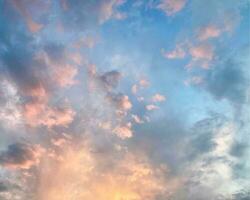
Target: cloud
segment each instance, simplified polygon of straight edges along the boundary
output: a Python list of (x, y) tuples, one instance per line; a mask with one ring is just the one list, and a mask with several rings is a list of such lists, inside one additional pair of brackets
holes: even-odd
[[(216, 199), (220, 197), (227, 199), (232, 197), (236, 193), (241, 191), (245, 186), (241, 184), (241, 180), (235, 179), (234, 172), (234, 166), (236, 166), (238, 162), (230, 153), (231, 149), (232, 149), (239, 130), (236, 123), (227, 119), (223, 116), (215, 114), (210, 117), (197, 122), (193, 128), (192, 137), (189, 137), (190, 145), (186, 150), (187, 168), (185, 168), (185, 172), (188, 176), (187, 178), (188, 182), (184, 187), (183, 193), (186, 199), (209, 199), (213, 198)], [(209, 191), (209, 198), (205, 193)]]
[(123, 139), (132, 137), (133, 135), (133, 131), (131, 129), (131, 124), (129, 123), (123, 126), (120, 126), (116, 127), (113, 129), (113, 133), (114, 133), (119, 137)]
[(61, 126), (66, 127), (70, 124), (71, 124), (74, 119), (75, 113), (71, 108), (67, 107), (63, 108), (57, 107), (51, 107), (42, 102), (31, 102), (24, 105), (24, 116), (27, 124), (33, 127), (42, 126), (46, 126), (50, 128), (54, 126)]
[(100, 6), (99, 15), (99, 23), (101, 23), (101, 24), (112, 18), (117, 19), (122, 19), (126, 17), (125, 14), (118, 11), (118, 8), (123, 5), (126, 1), (124, 0), (104, 0), (106, 1), (102, 1), (99, 6)]
[(210, 61), (211, 60), (212, 60), (214, 55), (213, 46), (209, 44), (199, 44), (201, 45), (194, 46), (189, 49), (190, 55), (191, 55), (193, 60), (198, 60), (202, 59)]
[[(165, 58), (170, 59), (183, 59), (187, 57), (189, 55), (191, 56), (191, 60), (187, 65), (186, 67), (190, 69), (194, 66), (200, 66), (205, 69), (208, 69), (210, 66), (210, 62), (214, 59), (215, 55), (215, 48), (213, 44), (206, 42), (207, 38), (206, 39), (202, 39), (202, 42), (197, 43), (195, 39), (193, 42), (185, 42), (180, 45), (181, 44), (176, 45), (176, 47), (173, 51), (167, 52), (163, 51), (162, 49), (162, 54)], [(207, 37), (207, 35), (205, 36), (203, 35), (208, 33), (201, 33), (201, 32), (198, 34), (203, 34), (202, 36), (200, 35), (197, 37)]]
[(136, 115), (132, 115), (132, 117), (135, 122), (135, 123), (139, 124), (143, 124), (144, 122), (140, 117)]
[(35, 56), (35, 60), (45, 66), (47, 67), (48, 73), (47, 75), (49, 79), (60, 87), (68, 87), (73, 85), (77, 83), (74, 79), (78, 72), (78, 68), (77, 65), (81, 64), (81, 58), (79, 54), (71, 54), (70, 52), (66, 52), (66, 51), (63, 46), (54, 44), (48, 44), (48, 45), (44, 47), (44, 51), (38, 52)]
[(116, 106), (118, 110), (125, 111), (129, 111), (132, 107), (132, 103), (130, 101), (128, 96), (127, 95), (119, 94), (111, 94), (110, 96), (112, 101), (113, 101)]
[(136, 94), (138, 90), (138, 86), (135, 84), (134, 84), (131, 89), (131, 92), (135, 95)]
[[(89, 150), (87, 146), (81, 146), (81, 148), (76, 148), (69, 146), (71, 147), (64, 147), (68, 149), (62, 154), (63, 160), (60, 162), (55, 163), (49, 159), (46, 163), (44, 163), (47, 170), (42, 170), (39, 172), (41, 177), (38, 191), (37, 198), (43, 199), (58, 200), (62, 198), (70, 199), (71, 198), (81, 198), (89, 200), (92, 199), (100, 200), (105, 199), (156, 199), (158, 196), (167, 197), (178, 188), (181, 183), (178, 179), (168, 177), (168, 167), (163, 165), (157, 167), (150, 164), (146, 157), (142, 155), (139, 157), (130, 153), (122, 154), (124, 147), (116, 148), (115, 152), (109, 152), (108, 156), (104, 159), (102, 157), (108, 152), (96, 153)], [(76, 190), (79, 192), (72, 192), (72, 190)], [(115, 156), (120, 154), (120, 158)], [(53, 180), (50, 178), (53, 174)]]
[(247, 61), (244, 60), (245, 55), (244, 53), (246, 49), (242, 49), (241, 54), (240, 56), (235, 56), (239, 54), (237, 52), (234, 57), (226, 58), (225, 58), (223, 62), (222, 62), (216, 66), (215, 70), (208, 73), (205, 79), (206, 83), (206, 88), (212, 95), (218, 99), (227, 99), (231, 102), (236, 105), (244, 104), (246, 102), (246, 98), (248, 87), (248, 80), (247, 76), (248, 72), (245, 72), (245, 65)]
[(191, 62), (187, 65), (187, 68), (191, 68), (194, 65), (201, 65), (201, 67), (205, 69), (209, 69), (210, 65), (210, 63), (214, 58), (215, 57), (214, 52), (215, 51), (213, 45), (207, 43), (204, 43), (196, 45), (190, 47), (189, 50), (189, 54), (190, 54), (192, 58)]
[(163, 56), (168, 59), (180, 59), (185, 57), (186, 55), (186, 53), (182, 46), (178, 45), (177, 44), (176, 49), (173, 49), (175, 50), (169, 52), (165, 52), (164, 49), (162, 52)]
[(12, 169), (29, 169), (33, 166), (38, 164), (40, 162), (40, 158), (44, 150), (39, 146), (33, 146), (28, 144), (22, 143), (16, 143), (8, 146), (8, 150), (1, 152), (0, 157), (0, 165), (7, 168)]
[[(42, 1), (38, 0), (34, 1), (28, 1), (22, 0), (20, 1), (16, 0), (12, 0), (10, 1), (13, 6), (21, 15), (25, 20), (28, 28), (30, 32), (35, 33), (39, 31), (43, 28), (43, 24), (38, 23), (34, 21), (34, 15), (38, 16), (43, 14), (44, 13), (45, 13), (49, 6), (49, 2), (47, 1)], [(35, 13), (31, 11), (30, 7), (32, 8), (36, 7), (39, 6), (39, 10)]]
[(111, 89), (116, 88), (121, 78), (121, 76), (120, 72), (114, 70), (112, 71), (107, 72), (100, 76), (100, 79), (103, 84), (104, 84), (105, 88), (107, 88), (107, 90), (113, 90)]
[(64, 66), (56, 67), (54, 71), (53, 75), (55, 79), (54, 79), (58, 84), (59, 86), (64, 87), (70, 86), (76, 84), (76, 80), (75, 82), (74, 77), (76, 76), (77, 72), (78, 71), (76, 67), (71, 65), (66, 65)]
[(185, 6), (187, 1), (185, 0), (161, 0), (157, 7), (159, 9), (165, 12), (166, 15), (171, 16), (181, 11)]
[(82, 37), (77, 41), (75, 42), (74, 46), (77, 48), (87, 47), (87, 48), (91, 49), (95, 47), (95, 46), (98, 42), (98, 38), (94, 37), (90, 35), (87, 35)]
[(210, 25), (201, 28), (198, 32), (198, 39), (202, 41), (205, 40), (212, 38), (214, 38), (218, 37), (222, 34), (223, 30), (215, 25), (209, 24)]
[[(55, 1), (50, 8), (46, 7), (39, 9), (41, 0), (33, 1), (28, 0), (12, 1), (16, 3), (16, 8), (4, 6), (7, 10), (0, 14), (0, 108), (0, 120), (1, 126), (0, 149), (5, 149), (0, 152), (0, 176), (7, 180), (0, 181), (0, 199), (12, 200), (29, 199), (53, 200), (72, 199), (101, 200), (105, 199), (162, 200), (170, 199), (185, 200), (230, 198), (239, 199), (248, 198), (249, 192), (244, 188), (249, 188), (249, 164), (247, 160), (249, 156), (247, 139), (248, 127), (248, 117), (241, 117), (248, 114), (246, 97), (249, 82), (247, 64), (237, 60), (238, 55), (223, 51), (233, 44), (231, 42), (224, 49), (220, 46), (230, 41), (221, 36), (232, 31), (238, 22), (238, 4), (231, 0), (226, 3), (214, 0), (206, 4), (200, 0), (186, 1), (182, 0), (149, 1), (170, 16), (182, 11), (188, 2), (188, 8), (183, 14), (184, 20), (172, 19), (163, 24), (172, 28), (167, 37), (174, 37), (179, 30), (182, 37), (190, 42), (177, 43), (175, 49), (162, 52), (167, 59), (183, 58), (180, 63), (185, 65), (186, 59), (190, 61), (190, 66), (200, 66), (211, 70), (194, 69), (185, 82), (186, 85), (198, 85), (217, 99), (226, 99), (242, 111), (235, 119), (230, 106), (210, 98), (204, 104), (203, 97), (207, 95), (181, 84), (186, 75), (184, 69), (167, 67), (162, 71), (157, 67), (161, 61), (152, 54), (166, 38), (160, 37), (153, 41), (149, 39), (161, 32), (162, 20), (149, 11), (143, 1), (134, 3), (129, 1), (111, 0), (96, 1), (66, 0)], [(149, 112), (159, 108), (158, 104), (166, 100), (166, 96), (156, 93), (169, 84), (171, 100), (160, 112)], [(132, 68), (119, 64), (121, 59), (112, 58), (113, 53), (122, 55), (123, 51), (129, 57), (135, 55), (136, 59), (130, 62)], [(222, 110), (227, 117), (212, 117), (198, 122), (194, 128), (192, 124), (207, 114), (208, 109)], [(150, 45), (150, 58), (143, 61), (148, 55), (144, 48), (145, 35)], [(113, 19), (122, 19), (127, 16), (133, 16), (123, 23), (106, 23)], [(54, 33), (58, 23), (62, 25), (64, 31)], [(91, 36), (100, 33), (100, 42), (96, 46), (96, 38)], [(241, 32), (237, 31), (231, 41), (235, 42)], [(143, 29), (138, 30), (133, 28), (139, 23), (143, 24)], [(12, 184), (17, 187), (13, 190), (4, 190)], [(163, 75), (169, 74), (170, 80), (162, 79)], [(20, 138), (30, 141), (30, 144), (20, 142)], [(20, 20), (26, 23), (31, 31), (26, 31), (25, 25)], [(119, 41), (126, 38), (125, 45)], [(141, 6), (131, 8), (130, 4)], [(113, 67), (119, 70), (108, 70)], [(241, 38), (238, 45), (245, 39)], [(137, 79), (133, 79), (134, 72)], [(245, 126), (245, 130), (238, 128)], [(179, 26), (184, 27), (183, 32)], [(186, 32), (189, 38), (185, 38)]]
[[(214, 0), (212, 0), (209, 5), (208, 3), (205, 7), (203, 3), (198, 0), (193, 0), (195, 1), (190, 1), (190, 6), (191, 12), (192, 14), (191, 19), (195, 26), (201, 27), (208, 24), (214, 24), (221, 28), (225, 29), (229, 31), (230, 29), (234, 28), (239, 24), (241, 16), (240, 10), (246, 6), (247, 6), (248, 2), (244, 0), (240, 2), (236, 2), (233, 0), (228, 0), (226, 5), (225, 2), (221, 2)], [(205, 12), (211, 13), (208, 15), (204, 15), (204, 11)]]
[(0, 95), (1, 93), (0, 102), (1, 109), (0, 114), (0, 118), (1, 126), (10, 130), (11, 129), (15, 129), (19, 127), (22, 123), (22, 116), (21, 111), (19, 107), (20, 101), (20, 97), (18, 94), (17, 88), (10, 82), (7, 80), (3, 78), (1, 81), (0, 88)]
[[(64, 12), (62, 16), (61, 17), (61, 21), (64, 27), (68, 30), (73, 28), (74, 31), (79, 30), (86, 30), (86, 28), (91, 29), (99, 25), (102, 25), (108, 21), (112, 19), (119, 20), (126, 18), (126, 13), (120, 11), (120, 7), (124, 5), (126, 1), (120, 0), (115, 0), (93, 1), (88, 1), (74, 0), (72, 1), (61, 1), (61, 7), (63, 8)], [(90, 16), (89, 13), (93, 13)]]
[(146, 106), (146, 110), (150, 111), (154, 110), (159, 109), (159, 107), (155, 105), (151, 104), (147, 105)]
[(166, 97), (162, 95), (157, 93), (158, 94), (156, 94), (152, 97), (152, 101), (155, 102), (162, 102), (166, 100)]
[(0, 182), (0, 193), (3, 192), (9, 191), (8, 190), (8, 188), (4, 183)]
[(149, 87), (150, 85), (150, 84), (149, 80), (145, 79), (141, 79), (137, 82), (139, 83), (134, 84), (131, 89), (131, 92), (135, 95), (141, 90)]
[(28, 49), (28, 44), (22, 44), (20, 48), (9, 47), (15, 49), (11, 52), (6, 52), (2, 57), (3, 62), (6, 69), (9, 81), (15, 83), (17, 87), (17, 93), (26, 101), (23, 101), (22, 105), (18, 105), (23, 112), (24, 119), (27, 124), (34, 127), (44, 125), (48, 127), (57, 126), (66, 126), (72, 122), (75, 114), (70, 108), (58, 108), (61, 106), (50, 106), (50, 101), (53, 97), (54, 90), (58, 87), (68, 87), (75, 83), (74, 78), (77, 72), (77, 67), (72, 64), (67, 64), (72, 60), (65, 60), (68, 56), (62, 47), (58, 46), (47, 46), (36, 54)]
[(140, 81), (139, 79), (139, 84), (142, 88), (146, 88), (150, 86), (150, 82), (146, 79), (141, 79)]

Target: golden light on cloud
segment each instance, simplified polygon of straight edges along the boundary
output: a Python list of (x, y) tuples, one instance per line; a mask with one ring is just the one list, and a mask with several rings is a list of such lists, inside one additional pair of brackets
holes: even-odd
[(74, 147), (70, 146), (64, 148), (62, 155), (60, 157), (46, 158), (40, 167), (40, 178), (38, 186), (38, 200), (73, 200), (77, 199), (92, 200), (134, 200), (155, 199), (156, 195), (160, 194), (165, 195), (169, 194), (177, 188), (179, 184), (179, 181), (170, 179), (168, 183), (164, 177), (168, 175), (168, 170), (166, 166), (157, 167), (153, 167), (145, 158), (136, 156), (129, 153), (123, 153), (122, 159), (112, 158), (112, 162), (110, 159), (98, 159), (98, 155), (85, 146), (79, 147)]

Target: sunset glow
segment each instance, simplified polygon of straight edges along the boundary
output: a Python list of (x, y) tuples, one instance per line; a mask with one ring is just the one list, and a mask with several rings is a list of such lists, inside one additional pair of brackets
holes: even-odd
[(0, 200), (250, 200), (250, 195), (250, 16), (250, 0), (0, 0)]

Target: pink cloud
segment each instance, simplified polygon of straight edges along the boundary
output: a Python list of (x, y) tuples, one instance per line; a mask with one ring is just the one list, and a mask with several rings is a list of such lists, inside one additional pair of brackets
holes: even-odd
[(198, 39), (202, 41), (206, 40), (210, 38), (214, 38), (218, 37), (222, 34), (223, 30), (220, 28), (214, 25), (210, 24), (211, 25), (208, 25), (204, 27), (201, 28), (198, 32)]
[(155, 102), (162, 102), (166, 100), (166, 97), (160, 94), (156, 94), (152, 97), (152, 101)]
[(30, 2), (32, 3), (29, 6), (30, 1), (12, 0), (11, 1), (11, 2), (13, 6), (21, 15), (25, 20), (28, 27), (29, 31), (34, 33), (39, 31), (42, 29), (43, 25), (36, 22), (33, 19), (32, 13), (29, 11), (28, 7), (31, 6), (31, 7), (36, 5), (35, 4), (41, 5), (40, 6), (40, 11), (41, 13), (45, 11), (48, 5), (45, 5), (49, 2), (43, 1), (45, 2), (39, 1)]
[(188, 0), (161, 0), (159, 6), (158, 4), (157, 8), (164, 11), (166, 15), (171, 16), (182, 10), (184, 8), (187, 1)]
[(162, 51), (163, 56), (168, 59), (175, 59), (184, 58), (186, 55), (186, 53), (184, 49), (179, 45), (177, 45), (176, 49), (172, 50), (174, 51), (166, 52), (163, 50)]
[(129, 123), (123, 126), (118, 126), (113, 129), (113, 133), (117, 135), (119, 137), (123, 139), (130, 138), (133, 136), (133, 133), (131, 129), (131, 124)]
[(33, 98), (34, 100), (41, 101), (45, 102), (48, 101), (49, 97), (49, 92), (45, 87), (45, 86), (40, 83), (39, 85), (34, 86), (30, 88), (28, 88), (24, 91), (26, 96), (29, 96)]
[(154, 110), (159, 109), (159, 107), (155, 105), (151, 104), (150, 104), (146, 106), (146, 110), (150, 111)]
[(123, 5), (126, 2), (123, 0), (108, 0), (104, 1), (101, 1), (99, 15), (99, 23), (102, 24), (108, 20), (112, 18), (117, 19), (123, 19), (127, 16), (125, 14), (118, 11), (119, 6)]
[(71, 86), (77, 83), (74, 79), (78, 71), (78, 70), (75, 66), (71, 65), (66, 65), (62, 66), (56, 66), (53, 71), (54, 73), (54, 79), (60, 87), (64, 87)]
[(201, 45), (194, 46), (189, 49), (189, 52), (193, 59), (194, 60), (204, 59), (207, 60), (212, 60), (214, 56), (214, 49), (212, 45), (208, 44), (199, 44)]
[(52, 108), (46, 105), (46, 103), (42, 102), (31, 102), (24, 105), (24, 116), (27, 124), (33, 127), (42, 126), (40, 125), (46, 126), (50, 128), (54, 126), (62, 126), (66, 127), (73, 121), (75, 114), (75, 112), (69, 108)]
[(211, 44), (205, 43), (200, 44), (195, 46), (192, 46), (189, 48), (189, 52), (192, 58), (192, 59), (190, 62), (186, 67), (189, 69), (196, 65), (200, 65), (201, 67), (205, 69), (209, 69), (211, 61), (214, 59), (214, 48)]
[(131, 115), (131, 116), (135, 123), (140, 124), (144, 123), (144, 121), (137, 115)]
[(146, 88), (150, 86), (150, 82), (149, 81), (145, 79), (141, 79), (137, 84), (134, 84), (131, 88), (131, 92), (135, 95), (140, 91), (138, 90), (142, 89)]
[(125, 95), (121, 97), (119, 102), (118, 103), (119, 107), (123, 110), (130, 110), (132, 107), (132, 103), (130, 101), (128, 96)]
[(78, 72), (78, 68), (77, 66), (81, 64), (83, 60), (80, 54), (78, 53), (74, 53), (65, 52), (62, 58), (59, 59), (55, 61), (56, 60), (51, 59), (47, 53), (43, 51), (36, 54), (35, 58), (36, 60), (43, 63), (47, 66), (48, 72), (50, 76), (50, 80), (56, 85), (60, 87), (68, 87), (73, 85), (77, 83), (76, 79), (75, 81), (74, 79)]

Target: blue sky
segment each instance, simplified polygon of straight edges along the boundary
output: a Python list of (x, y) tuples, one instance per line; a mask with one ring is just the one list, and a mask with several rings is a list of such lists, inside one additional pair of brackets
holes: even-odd
[(73, 200), (77, 199), (94, 200), (243, 200), (250, 199), (250, 155), (249, 138), (250, 61), (249, 57), (250, 31), (249, 0), (144, 0), (91, 0), (87, 1), (75, 0), (0, 0), (0, 181), (0, 200)]

